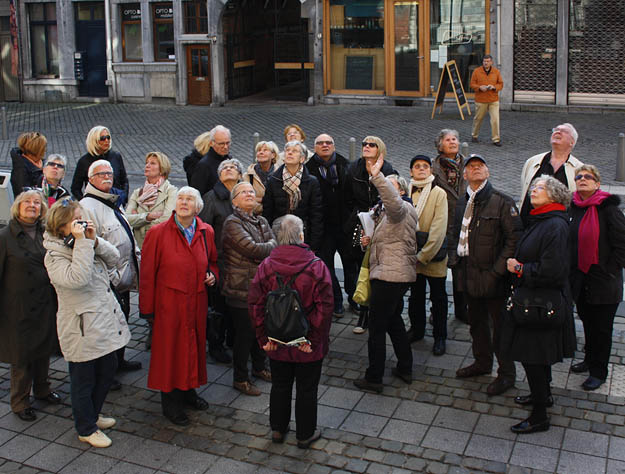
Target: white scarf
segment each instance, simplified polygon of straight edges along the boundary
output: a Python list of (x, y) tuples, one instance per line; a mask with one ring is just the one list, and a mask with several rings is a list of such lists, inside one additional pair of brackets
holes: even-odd
[(468, 185), (466, 191), (469, 196), (465, 209), (463, 217), (457, 250), (457, 256), (464, 257), (469, 255), (468, 234), (469, 226), (472, 218), (474, 207), (474, 201), (477, 194), (485, 187), (487, 180), (485, 180), (474, 192)]
[[(418, 181), (411, 178), (410, 185), (410, 189), (411, 197), (419, 219), (424, 208), (426, 204), (430, 193), (432, 188), (432, 183), (435, 179), (434, 175), (430, 175), (428, 178)], [(419, 224), (417, 219), (417, 230), (419, 230)], [(420, 192), (416, 191), (420, 188)], [(415, 201), (415, 197), (417, 198)]]

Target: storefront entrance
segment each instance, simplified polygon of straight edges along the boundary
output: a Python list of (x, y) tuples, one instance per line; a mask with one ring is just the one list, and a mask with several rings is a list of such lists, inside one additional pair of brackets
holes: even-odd
[(83, 53), (85, 77), (79, 84), (79, 95), (93, 97), (108, 97), (106, 62), (106, 46), (105, 25), (104, 2), (81, 2), (75, 4), (76, 32), (76, 50)]
[(402, 97), (420, 97), (434, 95), (445, 62), (454, 59), (457, 63), (465, 90), (469, 90), (470, 75), (480, 64), (488, 43), (488, 0), (324, 0), (324, 89), (326, 93), (384, 95)]
[(187, 46), (187, 76), (188, 98), (188, 103), (192, 105), (209, 105), (212, 101), (211, 79), (210, 66), (210, 45), (202, 44), (192, 45)]
[(228, 100), (255, 95), (258, 98), (306, 100), (309, 95), (309, 75), (314, 66), (310, 59), (308, 21), (301, 18), (301, 5), (299, 0), (230, 0), (226, 5), (222, 20), (225, 45), (227, 96)]

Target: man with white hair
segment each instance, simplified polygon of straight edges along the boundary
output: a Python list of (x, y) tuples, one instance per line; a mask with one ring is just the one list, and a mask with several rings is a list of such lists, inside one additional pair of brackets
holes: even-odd
[(584, 164), (571, 154), (578, 139), (578, 133), (571, 123), (563, 123), (552, 129), (551, 140), (551, 151), (534, 155), (525, 162), (522, 172), (521, 179), (522, 190), (520, 200), (520, 216), (526, 228), (531, 206), (529, 195), (530, 183), (537, 177), (544, 175), (553, 176), (566, 186), (573, 193), (576, 189), (574, 178), (576, 169)]
[[(98, 160), (91, 164), (88, 170), (88, 177), (89, 181), (85, 189), (85, 194), (80, 203), (84, 209), (88, 211), (96, 227), (96, 234), (115, 246), (120, 254), (115, 271), (111, 277), (112, 288), (128, 321), (130, 309), (130, 290), (138, 288), (138, 279), (140, 252), (135, 242), (131, 226), (128, 221), (121, 206), (119, 194), (111, 192), (113, 187), (113, 170), (111, 164), (106, 160)], [(137, 361), (128, 361), (124, 359), (125, 348), (121, 348), (117, 352), (119, 371), (129, 371), (141, 369), (141, 363)], [(119, 382), (115, 381), (112, 389), (120, 389)]]
[(208, 152), (197, 164), (189, 181), (190, 186), (196, 188), (202, 196), (213, 188), (219, 179), (217, 170), (220, 163), (226, 159), (230, 159), (229, 152), (231, 144), (231, 134), (229, 129), (221, 125), (217, 125), (209, 132), (210, 148)]

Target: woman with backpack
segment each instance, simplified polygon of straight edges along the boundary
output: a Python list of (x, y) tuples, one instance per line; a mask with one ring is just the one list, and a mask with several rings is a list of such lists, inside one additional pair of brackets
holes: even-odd
[[(270, 361), (273, 379), (270, 397), (270, 420), (273, 443), (283, 443), (289, 428), (293, 382), (297, 383), (295, 407), (296, 433), (298, 447), (305, 449), (322, 436), (317, 427), (317, 390), (321, 374), (322, 362), (328, 351), (329, 343), (329, 334), (333, 311), (333, 290), (329, 271), (323, 261), (317, 258), (304, 241), (304, 227), (301, 219), (293, 215), (287, 215), (276, 220), (274, 227), (279, 245), (260, 265), (250, 286), (248, 299), (249, 311), (259, 344), (266, 351)], [(296, 346), (289, 346), (270, 341), (267, 336), (265, 313), (269, 292), (279, 287), (277, 274), (287, 286), (297, 291), (308, 322), (307, 342)]]

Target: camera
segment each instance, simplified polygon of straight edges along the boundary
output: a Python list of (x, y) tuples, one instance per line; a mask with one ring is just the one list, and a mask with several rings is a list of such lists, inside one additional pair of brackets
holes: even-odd
[(88, 222), (86, 221), (78, 221), (75, 223), (82, 225), (84, 230), (86, 230), (88, 226)]
[[(71, 233), (65, 237), (64, 240), (64, 244), (70, 248), (73, 248), (75, 243), (75, 238)], [(86, 230), (88, 226), (88, 222), (86, 221), (82, 221), (78, 220), (80, 221), (76, 221), (76, 223), (82, 225), (83, 229)]]

